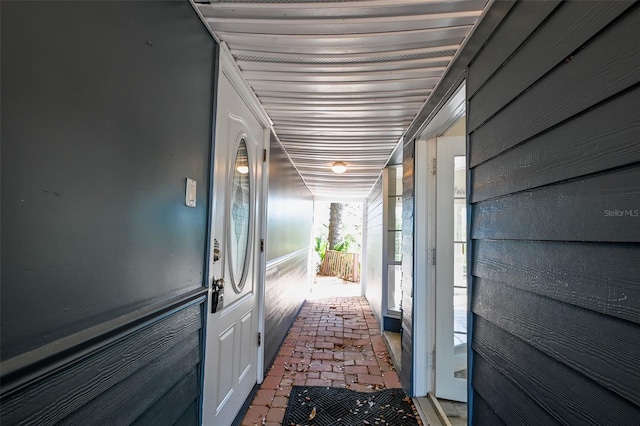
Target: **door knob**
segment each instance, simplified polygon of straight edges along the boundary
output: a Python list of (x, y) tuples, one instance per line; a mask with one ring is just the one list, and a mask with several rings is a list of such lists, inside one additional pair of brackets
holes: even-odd
[(222, 309), (224, 305), (224, 278), (216, 279), (212, 276), (211, 295), (211, 313), (215, 313)]
[(214, 289), (223, 290), (225, 282), (223, 278), (216, 279), (214, 279), (214, 284), (213, 282)]

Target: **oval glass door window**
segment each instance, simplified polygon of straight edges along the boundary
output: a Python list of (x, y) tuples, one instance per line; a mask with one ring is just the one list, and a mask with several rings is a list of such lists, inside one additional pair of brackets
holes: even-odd
[(231, 188), (231, 219), (229, 223), (230, 227), (228, 231), (230, 254), (229, 258), (231, 273), (231, 282), (235, 292), (240, 293), (245, 284), (247, 272), (247, 266), (249, 262), (249, 252), (251, 216), (251, 198), (250, 169), (246, 142), (244, 138), (240, 141), (233, 171), (233, 178)]

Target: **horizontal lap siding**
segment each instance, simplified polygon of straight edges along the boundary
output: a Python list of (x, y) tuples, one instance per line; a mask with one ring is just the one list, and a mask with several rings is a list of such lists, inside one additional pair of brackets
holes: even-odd
[[(151, 324), (92, 351), (78, 359), (70, 359), (49, 375), (36, 378), (13, 391), (2, 395), (2, 425), (105, 424), (171, 424), (178, 419), (191, 404), (197, 401), (200, 394), (199, 378), (200, 374), (201, 348), (202, 304), (198, 303), (181, 309), (167, 317), (158, 319)], [(148, 423), (144, 420), (156, 419), (155, 423)]]
[(265, 284), (266, 288), (265, 297), (265, 316), (266, 320), (264, 341), (265, 349), (264, 359), (267, 366), (274, 361), (278, 350), (294, 321), (308, 293), (309, 263), (309, 250), (303, 250), (281, 262), (267, 265)]
[(476, 392), (473, 392), (473, 411), (474, 412), (470, 413), (471, 419), (472, 424), (483, 424), (495, 426), (505, 426), (505, 423), (499, 418), (495, 412), (487, 402)]
[(610, 170), (604, 173), (567, 181), (474, 204), (475, 214), (471, 223), (473, 239), (512, 239), (535, 240), (633, 242), (640, 241), (640, 226), (637, 226), (640, 213), (640, 164), (637, 163), (626, 168)]
[[(636, 107), (640, 95), (640, 89), (636, 86), (631, 90), (602, 103), (584, 113), (570, 119), (562, 125), (535, 136), (526, 143), (517, 146), (499, 156), (478, 165), (472, 170), (474, 184), (473, 203), (554, 183), (587, 175), (611, 168), (625, 166), (640, 161), (640, 144), (637, 143), (640, 132), (640, 109)], [(558, 144), (557, 140), (563, 140), (564, 144)], [(573, 167), (566, 167), (566, 163), (571, 163)]]
[[(546, 365), (535, 377), (539, 382), (553, 357), (590, 379), (636, 403), (640, 403), (640, 365), (636, 362), (640, 347), (640, 333), (637, 333), (637, 325), (624, 321), (506, 286), (501, 283), (476, 279), (474, 283), (476, 292), (473, 299), (473, 313), (517, 337), (519, 341), (513, 343), (526, 343), (522, 352), (512, 351), (513, 354), (521, 354), (510, 361), (523, 366), (531, 361), (524, 354), (532, 351), (531, 346), (547, 354), (537, 366)], [(483, 342), (483, 332), (481, 328), (473, 343)], [(492, 342), (498, 346), (506, 344), (504, 337)], [(597, 394), (597, 389), (595, 385), (590, 393)], [(533, 366), (529, 371), (535, 373)], [(566, 374), (558, 377), (568, 378)]]
[[(506, 425), (554, 425), (559, 424), (553, 418), (540, 407), (515, 383), (482, 357), (475, 355), (472, 379), (475, 384), (474, 389), (499, 416)], [(492, 426), (492, 423), (479, 423)]]
[[(195, 419), (190, 423), (186, 423), (193, 425), (197, 423), (197, 410), (198, 400), (193, 398), (194, 394), (199, 395), (200, 391), (199, 369), (193, 368), (175, 384), (172, 389), (164, 395), (148, 410), (134, 421), (133, 425), (140, 426), (147, 425), (174, 424), (187, 413), (191, 412), (195, 412)], [(187, 407), (182, 414), (173, 410), (174, 406), (181, 407)]]
[[(174, 424), (174, 426), (188, 426), (197, 425), (199, 422), (199, 406), (197, 401), (194, 401), (182, 415)], [(147, 424), (153, 424), (152, 422)]]
[[(506, 424), (585, 424), (616, 425), (633, 424), (640, 414), (637, 405), (617, 395), (606, 388), (592, 385), (589, 378), (561, 362), (549, 359), (542, 351), (535, 350), (521, 344), (519, 338), (483, 318), (478, 318), (476, 322), (477, 339), (473, 342), (479, 369), (475, 378), (479, 382), (478, 387), (487, 397), (508, 405), (503, 408), (511, 411), (510, 417), (517, 413), (521, 421), (507, 420)], [(597, 400), (598, 404), (584, 404), (584, 400)], [(546, 418), (544, 422), (539, 421)]]
[[(500, 98), (501, 104), (491, 108), (499, 113), (485, 119), (484, 109), (475, 105), (474, 100), (490, 88), (486, 86), (469, 99), (469, 121), (485, 123), (480, 128), (470, 129), (470, 147), (471, 165), (475, 166), (528, 139), (551, 128), (638, 83), (640, 70), (637, 65), (640, 40), (637, 36), (637, 24), (640, 13), (635, 7), (628, 16), (584, 43), (578, 51), (562, 51), (568, 55), (546, 74), (541, 74), (530, 86), (511, 84), (516, 92)], [(519, 60), (519, 66), (513, 68), (508, 76), (497, 75), (493, 78), (500, 78), (500, 84), (491, 90), (502, 90), (503, 86), (511, 87), (507, 78), (519, 81), (521, 74), (537, 62), (548, 46), (541, 45), (539, 55), (530, 51), (522, 58), (516, 50), (516, 56), (510, 58), (508, 64)], [(586, 7), (594, 2), (577, 2)], [(544, 24), (537, 31), (546, 31)]]
[(474, 243), (472, 272), (475, 277), (503, 283), (513, 287), (604, 314), (640, 324), (640, 287), (637, 280), (640, 275), (640, 262), (638, 262), (638, 248), (633, 244), (603, 244), (599, 243), (496, 240), (476, 240)]
[(383, 321), (382, 315), (383, 279), (383, 241), (386, 236), (386, 231), (383, 225), (383, 192), (382, 177), (377, 182), (367, 200), (365, 205), (366, 211), (366, 243), (364, 246), (366, 256), (363, 262), (365, 272), (362, 279), (366, 297), (374, 315), (381, 325)]
[(267, 210), (266, 264), (265, 291), (265, 306), (264, 357), (265, 365), (269, 366), (275, 358), (278, 349), (285, 337), (306, 297), (309, 289), (311, 241), (313, 214), (313, 198), (308, 189), (274, 134), (271, 134), (269, 161), (269, 180)]
[[(635, 2), (591, 2), (569, 1), (544, 7), (518, 2), (471, 64), (468, 71), (468, 94), (472, 260), (473, 365), (472, 378), (474, 401), (473, 423), (477, 425), (510, 424), (634, 424), (640, 416), (640, 369), (636, 360), (640, 349), (640, 92), (640, 37), (636, 36), (640, 20), (640, 9)], [(529, 35), (518, 30), (511, 41), (507, 29), (527, 27)], [(527, 7), (534, 22), (527, 21)]]
[[(581, 52), (576, 52), (584, 42), (596, 34), (614, 18), (630, 6), (632, 2), (596, 2), (568, 1), (557, 9), (540, 28), (540, 31), (535, 31), (519, 49), (517, 55), (509, 59), (470, 100), (469, 130), (472, 131), (519, 95), (536, 97), (539, 103), (552, 103), (549, 98), (535, 96), (537, 92), (557, 86), (571, 92), (592, 82), (592, 79), (600, 79), (619, 66), (618, 62), (633, 61), (632, 56), (624, 58), (624, 52), (631, 52), (638, 47), (637, 41), (630, 43), (617, 43), (616, 48), (611, 49), (611, 41), (619, 37), (629, 36), (633, 40), (634, 27), (631, 22), (613, 31)], [(566, 75), (575, 73), (569, 68), (553, 70), (564, 63), (569, 63), (574, 58), (580, 66), (590, 66), (599, 62), (603, 68), (597, 72), (587, 73), (572, 81), (566, 81)], [(536, 82), (541, 83), (536, 87), (532, 87), (534, 94), (523, 94), (525, 90)], [(539, 78), (552, 70), (546, 81), (540, 81)], [(567, 105), (557, 105), (558, 110), (550, 110), (545, 112), (554, 113)], [(620, 75), (624, 76), (629, 70), (621, 67)], [(522, 104), (514, 101), (513, 109)], [(611, 82), (618, 80), (613, 74)], [(603, 60), (608, 56), (613, 62)], [(577, 102), (576, 108), (583, 107)], [(535, 56), (536, 61), (528, 60)]]
[(529, 1), (516, 4), (510, 13), (510, 19), (502, 22), (496, 30), (492, 37), (487, 43), (486, 49), (491, 51), (492, 55), (474, 63), (473, 74), (468, 75), (466, 83), (466, 90), (469, 97), (479, 90), (486, 82), (489, 77), (508, 59), (512, 52), (526, 40), (533, 30), (540, 25), (561, 2), (561, 0)]

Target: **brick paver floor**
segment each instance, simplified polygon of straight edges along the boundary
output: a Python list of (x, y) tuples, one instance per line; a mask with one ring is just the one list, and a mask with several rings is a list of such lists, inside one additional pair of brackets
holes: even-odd
[(306, 301), (279, 351), (278, 355), (256, 395), (242, 423), (243, 426), (263, 425), (272, 426), (281, 425), (290, 392), (294, 385), (344, 387), (357, 391), (366, 392), (389, 388), (401, 388), (399, 378), (392, 365), (377, 322), (365, 298), (361, 297), (341, 297)]

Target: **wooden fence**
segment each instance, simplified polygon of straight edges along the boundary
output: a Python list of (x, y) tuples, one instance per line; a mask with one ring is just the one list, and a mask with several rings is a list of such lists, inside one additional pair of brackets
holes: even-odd
[(345, 280), (355, 282), (359, 282), (360, 278), (359, 276), (360, 272), (359, 255), (355, 253), (341, 252), (331, 250), (327, 250), (322, 264), (320, 268), (320, 275), (336, 276)]

